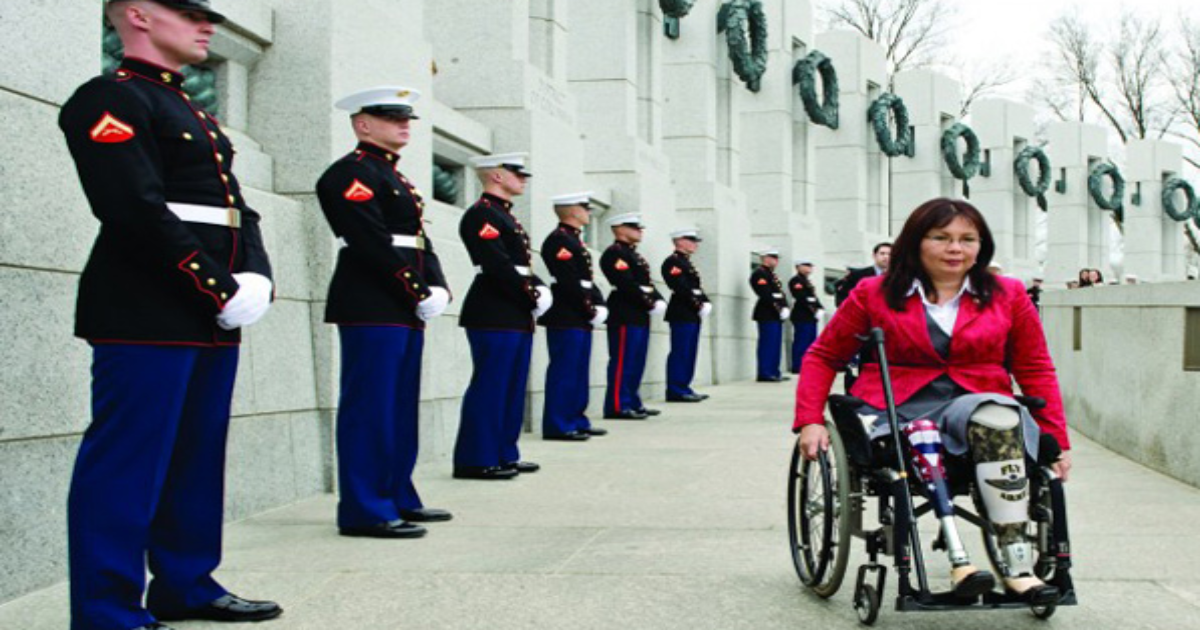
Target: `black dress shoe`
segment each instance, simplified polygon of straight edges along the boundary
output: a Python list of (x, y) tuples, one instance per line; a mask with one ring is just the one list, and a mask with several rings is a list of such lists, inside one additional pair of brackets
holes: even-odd
[(647, 408), (643, 408), (637, 411), (648, 416), (657, 416), (661, 414), (661, 410)]
[(605, 419), (632, 420), (643, 420), (647, 418), (647, 414), (646, 414), (633, 410), (626, 409), (619, 412), (613, 413), (606, 413), (604, 416)]
[(695, 394), (700, 397), (700, 400), (706, 400), (710, 398), (711, 397), (707, 394)]
[[(268, 620), (278, 617), (283, 613), (283, 609), (276, 603), (271, 601), (257, 601), (247, 600), (232, 594), (227, 594), (202, 607), (173, 613), (162, 613), (150, 610), (160, 620), (206, 620), (228, 622), (244, 622)], [(153, 628), (166, 628), (160, 624), (149, 626)]]
[(591, 436), (603, 436), (608, 434), (607, 429), (595, 427), (591, 427), (582, 431)]
[(540, 465), (533, 462), (520, 461), (503, 464), (503, 467), (508, 470), (518, 473), (533, 473), (540, 470)]
[(587, 433), (579, 431), (572, 432), (558, 435), (553, 435), (545, 434), (543, 437), (544, 440), (562, 441), (584, 441), (589, 439), (590, 435)]
[(132, 630), (174, 630), (167, 625), (160, 623), (156, 622), (151, 624), (138, 627)]
[(786, 377), (779, 376), (777, 377), (758, 377), (757, 380), (759, 382), (783, 382), (789, 379)]
[(355, 527), (345, 527), (339, 528), (339, 535), (349, 537), (361, 537), (390, 539), (403, 538), (418, 538), (424, 536), (428, 531), (422, 526), (402, 520), (397, 520), (367, 526)]
[(518, 475), (517, 471), (498, 466), (483, 467), (481, 466), (459, 466), (454, 468), (453, 477), (459, 479), (496, 480), (505, 480), (514, 478)]
[(399, 515), (404, 521), (413, 522), (433, 522), (448, 521), (453, 518), (452, 514), (445, 510), (430, 508), (419, 508), (414, 510), (400, 510)]
[(669, 402), (698, 403), (705, 399), (697, 394), (692, 394), (687, 394), (667, 396), (666, 401)]

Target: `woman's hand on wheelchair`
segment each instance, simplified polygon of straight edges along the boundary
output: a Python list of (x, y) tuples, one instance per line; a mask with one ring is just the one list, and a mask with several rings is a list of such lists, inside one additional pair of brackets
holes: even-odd
[(828, 450), (830, 442), (829, 433), (825, 426), (820, 424), (812, 424), (803, 426), (796, 442), (804, 459), (811, 461), (818, 459), (818, 453)]
[(1063, 482), (1067, 482), (1069, 477), (1069, 472), (1072, 466), (1071, 452), (1068, 450), (1062, 452), (1059, 458), (1050, 466), (1054, 472)]

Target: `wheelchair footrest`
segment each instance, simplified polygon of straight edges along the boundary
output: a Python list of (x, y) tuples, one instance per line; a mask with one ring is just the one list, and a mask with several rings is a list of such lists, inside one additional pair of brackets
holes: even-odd
[[(1029, 608), (1030, 604), (1015, 594), (996, 592), (986, 593), (980, 597), (966, 599), (955, 596), (951, 591), (946, 592), (904, 595), (896, 598), (895, 610), (902, 612), (937, 611), (959, 611), (969, 609), (1020, 609)], [(1076, 606), (1076, 597), (1073, 589), (1061, 594), (1057, 606)]]

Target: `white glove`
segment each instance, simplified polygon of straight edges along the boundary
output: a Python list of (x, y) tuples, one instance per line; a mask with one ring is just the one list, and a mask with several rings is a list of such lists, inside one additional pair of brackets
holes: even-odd
[(595, 315), (590, 322), (592, 326), (599, 326), (604, 324), (608, 318), (609, 312), (608, 307), (601, 305), (595, 307)]
[(541, 317), (546, 312), (550, 309), (553, 303), (553, 296), (550, 290), (546, 287), (542, 286), (535, 287), (536, 299), (536, 305), (533, 312), (535, 318)]
[(713, 306), (711, 302), (705, 302), (701, 307), (698, 313), (700, 318), (707, 318), (711, 313), (713, 309)]
[(667, 303), (661, 299), (655, 301), (653, 307), (650, 311), (650, 315), (655, 316), (661, 315), (666, 312), (667, 307)]
[(432, 286), (430, 289), (430, 296), (418, 303), (417, 308), (417, 315), (423, 321), (428, 321), (443, 314), (449, 303), (450, 299), (450, 294), (444, 287)]
[(783, 307), (780, 313), (780, 320), (787, 320), (791, 313), (791, 309), (787, 307)]
[(825, 310), (821, 309), (815, 312), (817, 322), (823, 322), (826, 314)]
[(238, 290), (217, 316), (218, 326), (226, 330), (232, 330), (254, 324), (265, 315), (271, 304), (273, 286), (271, 280), (257, 273), (246, 272), (232, 274), (239, 286)]

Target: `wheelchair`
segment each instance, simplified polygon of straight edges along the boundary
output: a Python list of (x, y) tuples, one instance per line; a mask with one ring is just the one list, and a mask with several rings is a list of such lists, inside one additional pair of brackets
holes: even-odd
[[(916, 520), (934, 508), (900, 441), (894, 421), (892, 435), (872, 440), (855, 410), (865, 403), (851, 396), (831, 395), (828, 402), (833, 421), (827, 424), (831, 446), (814, 461), (805, 461), (797, 444), (790, 462), (788, 489), (788, 525), (792, 559), (800, 581), (819, 597), (829, 598), (838, 592), (848, 568), (851, 537), (865, 541), (867, 562), (858, 566), (852, 601), (860, 623), (873, 626), (879, 615), (888, 571), (879, 556), (891, 556), (897, 579), (895, 610), (902, 612), (1029, 608), (1036, 618), (1049, 619), (1059, 606), (1077, 605), (1071, 574), (1071, 559), (1064, 488), (1047, 461), (1027, 462), (1031, 487), (1029, 533), (1037, 557), (1033, 573), (1059, 590), (1058, 601), (1035, 606), (1014, 595), (992, 591), (970, 600), (957, 598), (952, 592), (932, 592), (928, 579)], [(975, 511), (956, 505), (956, 517), (980, 529), (984, 549), (997, 575), (1005, 575), (1003, 555), (966, 461), (947, 461), (953, 496), (970, 495)], [(869, 502), (876, 502), (878, 525), (864, 528), (864, 513)], [(882, 354), (882, 331), (877, 332), (887, 396), (892, 408), (886, 361)], [(1041, 399), (1018, 396), (1017, 401), (1031, 410), (1045, 405)], [(1059, 452), (1052, 438), (1043, 434), (1042, 454)], [(947, 544), (940, 533), (931, 548), (944, 551)]]

